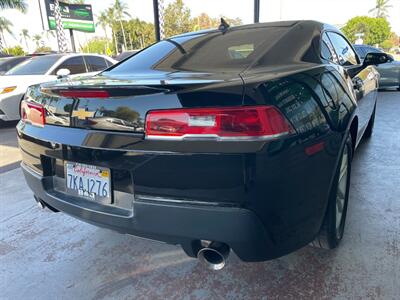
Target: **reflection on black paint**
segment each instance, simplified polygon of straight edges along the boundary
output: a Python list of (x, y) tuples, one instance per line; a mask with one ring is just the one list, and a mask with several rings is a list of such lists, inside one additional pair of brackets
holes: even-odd
[(318, 135), (326, 132), (327, 129), (325, 117), (318, 105), (316, 100), (306, 86), (299, 82), (287, 78), (268, 82), (264, 84), (264, 92), (266, 93), (265, 98), (273, 102), (292, 123), (294, 128), (298, 134), (314, 135)]

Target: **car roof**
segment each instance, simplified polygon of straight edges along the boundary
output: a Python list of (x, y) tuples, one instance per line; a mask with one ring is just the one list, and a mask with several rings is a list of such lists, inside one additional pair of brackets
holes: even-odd
[(115, 63), (115, 60), (105, 55), (96, 54), (90, 53), (59, 53), (55, 54), (51, 54), (40, 56), (33, 56), (28, 58), (31, 59), (38, 59), (47, 57), (52, 57), (56, 58), (56, 61), (61, 63), (65, 61), (67, 59), (72, 57), (81, 56), (96, 56), (104, 58), (106, 58), (110, 61), (114, 63)]
[[(90, 55), (93, 56), (98, 56), (105, 57), (105, 55), (98, 54), (94, 53), (57, 53), (55, 54), (48, 54), (44, 56), (49, 57), (65, 57), (82, 56)], [(38, 57), (40, 56), (35, 56)], [(34, 55), (33, 57), (35, 57)], [(41, 55), (40, 57), (42, 57)]]
[[(269, 45), (268, 50), (268, 64), (261, 63), (260, 59), (264, 57), (265, 53), (256, 58), (249, 66), (245, 72), (269, 65), (273, 65), (276, 60), (288, 65), (299, 62), (293, 58), (301, 57), (301, 61), (316, 64), (321, 64), (320, 47), (319, 43), (322, 32), (327, 31), (334, 32), (343, 35), (338, 28), (331, 25), (317, 21), (311, 20), (294, 20), (292, 21), (284, 21), (260, 23), (236, 26), (229, 27), (226, 31), (227, 35), (236, 31), (259, 29), (265, 29), (266, 33), (271, 28), (271, 32), (277, 29), (282, 31), (281, 35), (274, 44)], [(202, 34), (206, 36), (209, 34), (213, 35), (217, 33), (221, 33), (221, 30), (215, 29), (188, 33), (170, 38), (173, 40), (180, 37), (195, 37)], [(291, 44), (291, 48), (286, 46)]]
[[(294, 27), (297, 25), (301, 25), (316, 29), (321, 31), (324, 30), (328, 30), (332, 31), (341, 32), (337, 28), (331, 25), (317, 21), (313, 20), (293, 20), (291, 21), (282, 21), (268, 22), (248, 24), (229, 27), (229, 30), (234, 30), (255, 29), (259, 28), (278, 27), (285, 27), (289, 28)], [(210, 33), (214, 33), (219, 31), (219, 29), (208, 29), (204, 30), (196, 31), (173, 36), (172, 38), (188, 36), (200, 34)]]
[(354, 44), (353, 46), (356, 48), (370, 48), (377, 49), (379, 48), (370, 45), (360, 44)]

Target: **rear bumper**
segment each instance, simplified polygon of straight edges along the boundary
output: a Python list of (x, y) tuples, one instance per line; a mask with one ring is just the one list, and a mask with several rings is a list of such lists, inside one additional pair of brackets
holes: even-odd
[(128, 213), (116, 209), (111, 210), (103, 205), (95, 203), (89, 200), (69, 196), (52, 189), (52, 177), (44, 177), (38, 174), (22, 163), (21, 167), (28, 185), (36, 195), (51, 206), (72, 216), (95, 225), (115, 230), (122, 233), (127, 233), (146, 238), (173, 244), (180, 244), (188, 255), (195, 256), (200, 240), (209, 240), (227, 243), (240, 258), (245, 261), (259, 261), (271, 259), (284, 254), (277, 251), (268, 236), (261, 221), (251, 210), (234, 207), (218, 207), (203, 205), (188, 205), (139, 201), (132, 199), (134, 208)]
[[(195, 257), (200, 240), (209, 240), (227, 243), (243, 261), (262, 261), (282, 256), (306, 245), (314, 239), (320, 228), (326, 208), (330, 183), (336, 162), (338, 136), (331, 134), (324, 137), (326, 149), (311, 156), (305, 154), (304, 145), (280, 140), (263, 146), (245, 143), (230, 144), (226, 143), (158, 142), (148, 141), (134, 134), (98, 131), (47, 125), (42, 128), (20, 122), (17, 127), (25, 177), (30, 187), (37, 196), (56, 209), (93, 224), (142, 237), (181, 245), (187, 254)], [(62, 190), (64, 186), (64, 164), (67, 160), (111, 169), (115, 204), (102, 204), (65, 194)]]

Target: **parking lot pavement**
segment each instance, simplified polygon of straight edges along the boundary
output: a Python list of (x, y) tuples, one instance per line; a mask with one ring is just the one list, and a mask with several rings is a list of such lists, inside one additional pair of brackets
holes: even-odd
[[(196, 260), (186, 257), (178, 246), (163, 244), (113, 232), (86, 224), (61, 213), (56, 214), (37, 208), (25, 183), (21, 178), (22, 174), (19, 168), (0, 174), (0, 270), (0, 298), (5, 299), (164, 299), (168, 298), (207, 299), (323, 299), (400, 299), (400, 174), (400, 92), (382, 92), (379, 96), (375, 131), (371, 140), (360, 145), (353, 162), (351, 193), (346, 231), (342, 244), (335, 251), (327, 251), (306, 247), (294, 253), (276, 260), (260, 263), (243, 263), (233, 255), (229, 258), (227, 267), (218, 272), (210, 272), (198, 264)], [(4, 131), (0, 130), (0, 137), (3, 141)]]
[(15, 127), (17, 122), (10, 122), (8, 123), (0, 123), (0, 173), (3, 173), (14, 168), (18, 166), (21, 159), (20, 153), (18, 149), (18, 144), (16, 138), (16, 131)]

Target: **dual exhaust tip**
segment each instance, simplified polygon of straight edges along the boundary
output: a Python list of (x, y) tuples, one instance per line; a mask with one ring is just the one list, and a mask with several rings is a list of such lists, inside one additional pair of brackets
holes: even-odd
[(226, 264), (230, 251), (230, 247), (225, 243), (206, 241), (200, 241), (203, 247), (197, 252), (197, 257), (201, 263), (211, 270), (220, 270), (224, 268)]

